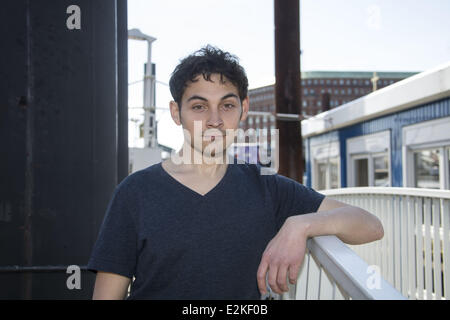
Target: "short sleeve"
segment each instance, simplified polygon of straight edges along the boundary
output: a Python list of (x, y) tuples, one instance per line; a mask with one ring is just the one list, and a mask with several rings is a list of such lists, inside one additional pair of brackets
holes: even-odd
[(321, 203), (325, 196), (311, 188), (304, 185), (290, 178), (277, 174), (268, 177), (268, 187), (271, 193), (273, 204), (273, 208), (275, 212), (278, 230), (280, 228), (288, 217), (295, 215), (317, 212)]
[(136, 258), (137, 246), (137, 236), (135, 224), (128, 205), (127, 193), (125, 189), (127, 185), (119, 184), (116, 188), (108, 205), (98, 237), (95, 244), (88, 264), (87, 269), (94, 272), (101, 271), (114, 273), (132, 278), (135, 272), (137, 257)]

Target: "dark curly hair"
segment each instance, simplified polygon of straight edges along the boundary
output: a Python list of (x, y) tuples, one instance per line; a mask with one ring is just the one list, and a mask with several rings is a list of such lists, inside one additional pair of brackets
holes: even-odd
[(181, 108), (181, 100), (184, 92), (189, 82), (196, 82), (195, 78), (201, 74), (206, 81), (211, 81), (211, 74), (220, 74), (222, 82), (225, 78), (233, 84), (238, 89), (239, 97), (241, 101), (247, 97), (248, 87), (248, 81), (244, 68), (239, 65), (237, 57), (210, 45), (208, 45), (181, 60), (179, 65), (175, 69), (172, 74), (169, 83), (171, 93), (174, 100)]

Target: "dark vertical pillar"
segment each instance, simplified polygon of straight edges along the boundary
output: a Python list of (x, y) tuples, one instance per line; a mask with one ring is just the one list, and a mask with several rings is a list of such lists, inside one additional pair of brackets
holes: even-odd
[[(126, 1), (120, 1), (120, 8), (114, 0), (68, 0), (50, 1), (17, 0), (4, 2), (0, 15), (2, 47), (1, 54), (0, 98), (1, 144), (7, 156), (0, 159), (0, 298), (27, 298), (42, 299), (91, 298), (95, 275), (85, 271), (81, 271), (81, 289), (69, 289), (65, 283), (70, 275), (56, 268), (42, 272), (2, 272), (1, 268), (5, 266), (31, 267), (36, 266), (86, 266), (107, 206), (120, 174), (126, 170), (119, 170), (119, 135), (126, 135), (122, 124), (120, 131), (118, 121), (123, 121), (123, 114), (118, 113), (119, 98), (124, 101), (127, 93), (123, 84), (124, 53), (118, 44), (126, 33)], [(65, 23), (73, 13), (67, 13), (67, 8), (73, 4), (80, 8), (80, 29), (69, 29)], [(125, 166), (125, 160), (121, 159), (120, 166)]]
[[(25, 204), (27, 197), (26, 183), (27, 153), (26, 133), (27, 113), (29, 101), (28, 89), (27, 46), (27, 1), (7, 1), (2, 4), (0, 12), (0, 33), (2, 41), (2, 50), (0, 50), (0, 142), (2, 156), (0, 158), (0, 265), (25, 263)], [(22, 276), (18, 274), (0, 274), (0, 299), (11, 297), (20, 297), (22, 293)]]
[(127, 16), (127, 0), (117, 0), (117, 32), (118, 76), (118, 184), (128, 175), (129, 167), (128, 134), (128, 53), (128, 39)]
[[(296, 114), (301, 114), (301, 96), (300, 67), (300, 36), (299, 13), (299, 0), (275, 0), (275, 70), (276, 74), (275, 95), (276, 107), (277, 113)], [(301, 182), (302, 182), (304, 169), (302, 151), (302, 143), (300, 121), (283, 121), (277, 120), (277, 127), (279, 130), (279, 156), (280, 162), (279, 173)]]

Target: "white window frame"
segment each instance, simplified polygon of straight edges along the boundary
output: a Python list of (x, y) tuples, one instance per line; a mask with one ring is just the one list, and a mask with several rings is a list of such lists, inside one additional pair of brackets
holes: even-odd
[(450, 145), (450, 117), (427, 121), (403, 127), (402, 132), (402, 138), (403, 144), (402, 148), (403, 174), (403, 187), (415, 187), (414, 156), (414, 152), (417, 151), (429, 149), (439, 149), (439, 164), (440, 188), (446, 190), (450, 189), (450, 175), (448, 165), (448, 149)]
[(341, 163), (340, 154), (339, 141), (330, 141), (330, 142), (322, 144), (311, 146), (311, 167), (312, 169), (311, 184), (313, 188), (318, 190), (318, 167), (319, 163), (328, 163), (327, 169), (326, 180), (326, 186), (328, 190), (331, 186), (330, 175), (330, 163), (329, 159), (337, 158), (338, 184), (338, 188), (341, 188)]
[[(347, 139), (346, 143), (347, 173), (347, 181), (348, 187), (355, 187), (356, 183), (356, 178), (354, 174), (355, 170), (355, 160), (363, 158), (368, 158), (368, 167), (369, 173), (374, 172), (373, 162), (373, 158), (382, 155), (387, 155), (388, 157), (389, 182), (388, 186), (392, 186), (391, 150), (391, 141), (390, 137), (391, 135), (390, 130), (380, 132)], [(369, 186), (374, 186), (374, 179), (373, 174), (369, 174)]]
[[(375, 186), (375, 182), (374, 173), (375, 173), (374, 166), (374, 162), (373, 158), (379, 157), (382, 156), (387, 156), (388, 158), (388, 163), (389, 161), (389, 154), (386, 152), (380, 152), (376, 153), (371, 153), (355, 154), (351, 156), (351, 160), (352, 170), (355, 170), (355, 161), (357, 160), (364, 159), (368, 159), (368, 182), (369, 186)], [(352, 174), (352, 178), (353, 180), (351, 184), (353, 187), (356, 186), (356, 179), (355, 175)], [(389, 172), (389, 185), (387, 186), (391, 186), (391, 173), (390, 168), (388, 168)]]

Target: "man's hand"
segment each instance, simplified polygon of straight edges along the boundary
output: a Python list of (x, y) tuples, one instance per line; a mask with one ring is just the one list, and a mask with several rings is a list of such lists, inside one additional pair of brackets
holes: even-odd
[(264, 251), (257, 275), (258, 286), (261, 294), (266, 294), (266, 276), (268, 272), (268, 282), (271, 289), (278, 294), (288, 290), (287, 275), (291, 284), (295, 283), (305, 255), (307, 238), (325, 235), (335, 235), (346, 244), (362, 244), (382, 239), (384, 232), (382, 224), (376, 216), (358, 207), (347, 205), (336, 200), (325, 198), (320, 205), (318, 212), (289, 216), (277, 234), (269, 243)]
[(276, 236), (269, 242), (262, 256), (262, 259), (257, 272), (258, 287), (262, 295), (266, 293), (266, 275), (268, 271), (268, 282), (271, 289), (276, 293), (281, 294), (288, 291), (287, 276), (289, 276), (289, 282), (295, 285), (301, 265), (303, 261), (306, 249), (306, 242), (308, 237), (307, 230), (307, 223), (303, 223), (302, 219), (294, 219), (288, 218), (280, 229)]

